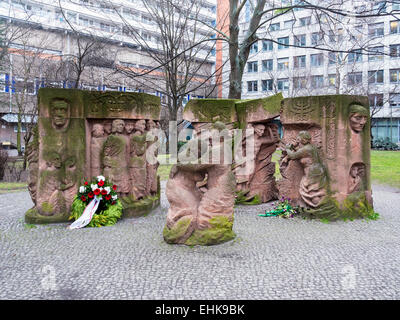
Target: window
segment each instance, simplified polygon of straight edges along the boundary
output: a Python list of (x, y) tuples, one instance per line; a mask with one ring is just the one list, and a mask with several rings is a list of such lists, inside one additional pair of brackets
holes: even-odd
[(264, 72), (268, 71), (272, 71), (273, 69), (273, 60), (271, 59), (267, 59), (269, 60), (262, 60), (262, 71)]
[(317, 54), (312, 54), (310, 55), (311, 61), (311, 66), (316, 67), (322, 66), (323, 64), (323, 54), (321, 53)]
[(331, 87), (335, 87), (336, 85), (336, 74), (329, 74), (328, 77), (328, 85)]
[(247, 81), (248, 88), (248, 92), (257, 92), (258, 90), (258, 82), (257, 80), (255, 81)]
[(152, 35), (146, 32), (142, 32), (142, 37), (144, 41), (151, 41), (152, 36), (150, 36)]
[(348, 54), (348, 61), (349, 65), (351, 63), (361, 62), (362, 60), (362, 56), (361, 49), (358, 49), (353, 51)]
[(289, 68), (289, 58), (287, 57), (285, 58), (279, 58), (277, 61), (277, 68), (279, 71), (288, 70)]
[(295, 34), (294, 39), (294, 45), (297, 46), (302, 47), (306, 46), (306, 35), (304, 34), (300, 35), (298, 35), (296, 36)]
[(390, 24), (390, 33), (393, 34), (400, 33), (400, 21), (398, 20), (394, 20), (396, 21), (391, 21)]
[(390, 106), (396, 108), (400, 108), (400, 94), (398, 93), (390, 93), (389, 98), (389, 100)]
[(400, 2), (398, 3), (393, 3), (392, 6), (392, 10), (399, 10), (400, 12)]
[(381, 23), (370, 24), (369, 23), (368, 28), (369, 37), (380, 37), (384, 35), (384, 24), (383, 22)]
[(307, 82), (306, 78), (304, 77), (294, 77), (293, 80), (293, 85), (294, 89), (302, 89), (306, 88)]
[(281, 37), (283, 38), (278, 38), (278, 50), (283, 49), (287, 49), (289, 44), (289, 37)]
[[(21, 132), (24, 133), (26, 132), (26, 128), (25, 125), (21, 125)], [(14, 132), (17, 133), (18, 131), (18, 126), (16, 125), (14, 125)]]
[(337, 60), (337, 54), (334, 52), (329, 52), (328, 55), (328, 64), (331, 65), (332, 65), (336, 64)]
[(390, 45), (390, 55), (392, 58), (396, 58), (400, 57), (400, 44), (396, 44), (394, 45)]
[(373, 6), (373, 13), (378, 14), (387, 12), (386, 11), (386, 9), (387, 1), (380, 1), (376, 3)]
[(390, 69), (390, 82), (393, 83), (400, 83), (400, 69)]
[(311, 84), (313, 88), (322, 88), (324, 84), (324, 79), (322, 75), (315, 75), (317, 76), (312, 76), (311, 79)]
[(371, 94), (367, 97), (369, 97), (369, 104), (371, 108), (378, 107), (383, 107), (383, 94)]
[(362, 25), (358, 25), (354, 27), (352, 31), (354, 32), (350, 33), (350, 41), (354, 41), (361, 40), (363, 35), (363, 27)]
[(68, 21), (73, 22), (71, 23), (75, 23), (77, 22), (76, 17), (77, 19), (77, 14), (75, 13), (67, 12), (67, 17)]
[(262, 50), (265, 51), (273, 51), (273, 42), (269, 40), (263, 40), (262, 44), (263, 44)]
[(382, 46), (378, 46), (380, 47), (376, 47), (370, 48), (368, 58), (369, 61), (382, 61), (384, 57), (383, 55), (384, 53), (384, 47)]
[(248, 62), (247, 65), (247, 71), (250, 73), (258, 72), (258, 61), (251, 61), (253, 62)]
[(295, 56), (293, 61), (294, 63), (294, 68), (305, 68), (306, 66), (306, 56), (304, 55), (300, 56)]
[(334, 31), (330, 30), (329, 33), (329, 41), (330, 43), (334, 43), (336, 42), (335, 38), (335, 34)]
[(250, 54), (253, 54), (258, 52), (258, 42), (255, 42), (251, 45), (250, 50)]
[(295, 23), (295, 20), (287, 20), (289, 21), (285, 21), (284, 24), (284, 29), (292, 29)]
[(373, 71), (369, 71), (368, 74), (368, 83), (371, 84), (380, 84), (384, 83), (384, 70), (377, 70)]
[(107, 24), (101, 23), (100, 24), (100, 28), (102, 31), (111, 32), (111, 26)]
[(273, 23), (275, 24), (271, 24), (269, 28), (269, 31), (275, 31), (280, 30), (280, 23)]
[(301, 26), (307, 26), (311, 24), (311, 17), (304, 17), (299, 19), (300, 25)]
[(315, 32), (311, 34), (311, 44), (313, 45), (317, 45), (322, 44), (323, 38), (323, 34), (320, 32)]
[(350, 73), (347, 75), (348, 79), (348, 85), (355, 85), (362, 84), (362, 72), (357, 72), (353, 73)]
[(277, 84), (278, 90), (289, 90), (289, 79), (285, 78), (286, 79), (278, 79)]
[(273, 89), (273, 81), (272, 79), (268, 79), (266, 80), (262, 80), (262, 91), (272, 91)]

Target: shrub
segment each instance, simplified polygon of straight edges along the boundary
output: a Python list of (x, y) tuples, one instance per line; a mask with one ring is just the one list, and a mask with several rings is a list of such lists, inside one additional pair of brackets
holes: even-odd
[(378, 150), (394, 150), (392, 151), (400, 150), (400, 148), (397, 144), (392, 142), (389, 138), (389, 137), (384, 138), (386, 139), (380, 138), (374, 139), (372, 144), (372, 148)]
[(7, 165), (8, 155), (7, 151), (3, 150), (0, 150), (0, 180), (2, 180), (3, 179), (5, 170)]

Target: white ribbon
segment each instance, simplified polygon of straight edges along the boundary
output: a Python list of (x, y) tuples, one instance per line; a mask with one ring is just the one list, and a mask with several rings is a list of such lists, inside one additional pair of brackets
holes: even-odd
[(82, 228), (89, 224), (92, 219), (92, 218), (98, 207), (102, 198), (100, 197), (98, 198), (96, 197), (88, 204), (83, 213), (77, 220), (72, 223), (69, 227), (69, 230)]

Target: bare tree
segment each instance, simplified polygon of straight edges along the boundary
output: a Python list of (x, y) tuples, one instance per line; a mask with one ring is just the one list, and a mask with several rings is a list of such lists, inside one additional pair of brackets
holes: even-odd
[(205, 31), (202, 24), (197, 21), (200, 17), (200, 11), (203, 5), (203, 1), (199, 0), (188, 2), (184, 2), (176, 0), (152, 0), (150, 1), (142, 1), (143, 5), (147, 12), (149, 18), (156, 27), (156, 31), (153, 35), (137, 28), (137, 24), (129, 21), (123, 11), (116, 9), (123, 23), (123, 32), (130, 37), (133, 43), (137, 43), (148, 58), (151, 65), (158, 67), (139, 70), (133, 68), (119, 67), (118, 71), (129, 77), (137, 80), (144, 88), (151, 88), (163, 93), (167, 98), (166, 104), (168, 108), (169, 120), (177, 120), (179, 111), (183, 104), (184, 100), (188, 95), (202, 90), (202, 96), (207, 96), (213, 92), (215, 85), (214, 77), (215, 73), (211, 66), (212, 56), (215, 49), (215, 41), (210, 41), (213, 32)]
[[(25, 142), (25, 146), (29, 142), (32, 136), (32, 129), (36, 121), (37, 114), (36, 87), (41, 79), (35, 80), (39, 74), (45, 79), (46, 68), (53, 62), (60, 60), (60, 57), (45, 53), (45, 49), (48, 45), (49, 40), (46, 34), (40, 35), (34, 30), (24, 29), (24, 34), (20, 36), (17, 43), (13, 43), (8, 49), (8, 57), (9, 63), (13, 77), (12, 91), (14, 91), (13, 96), (13, 101), (16, 107), (17, 123), (17, 144), (18, 154), (22, 156), (22, 138)], [(35, 33), (36, 46), (31, 46), (31, 39)]]
[[(229, 98), (241, 98), (243, 73), (249, 56), (250, 50), (252, 45), (259, 40), (268, 40), (279, 44), (279, 42), (263, 30), (268, 29), (277, 18), (283, 15), (293, 17), (295, 9), (301, 9), (308, 10), (316, 16), (322, 16), (326, 19), (334, 22), (335, 28), (351, 28), (351, 24), (353, 25), (364, 20), (389, 15), (399, 18), (400, 10), (387, 10), (389, 3), (399, 3), (397, 0), (393, 1), (372, 1), (367, 3), (365, 7), (358, 11), (354, 11), (354, 6), (350, 6), (354, 1), (341, 0), (301, 1), (296, 0), (276, 1), (254, 0), (230, 0), (229, 19), (229, 35), (215, 28), (214, 29), (220, 37), (225, 39), (229, 45), (229, 61), (230, 67), (229, 90)], [(308, 46), (305, 48), (316, 49), (327, 52), (341, 53), (348, 54), (356, 50), (350, 47), (340, 48), (333, 48), (322, 43)], [(249, 17), (248, 22), (243, 26), (247, 29), (241, 30), (240, 18), (246, 6), (249, 11)], [(361, 49), (361, 52), (365, 52), (366, 48), (357, 48), (357, 50)], [(297, 46), (292, 43), (287, 46)], [(321, 26), (324, 27), (323, 23), (319, 22)]]

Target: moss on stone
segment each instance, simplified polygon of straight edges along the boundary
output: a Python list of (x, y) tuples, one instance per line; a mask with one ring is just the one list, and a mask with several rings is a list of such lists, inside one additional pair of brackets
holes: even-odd
[(37, 208), (32, 208), (25, 213), (25, 222), (31, 224), (42, 224), (55, 223), (59, 223), (68, 222), (69, 214), (68, 212), (62, 214), (49, 216), (45, 216), (40, 214)]
[(203, 230), (195, 230), (190, 237), (186, 240), (185, 244), (190, 246), (197, 245), (213, 245), (218, 244), (229, 241), (235, 238), (236, 236), (232, 229), (233, 227), (233, 217), (231, 220), (229, 217), (220, 215), (222, 216), (216, 216), (209, 220), (211, 227)]
[(318, 208), (314, 209), (303, 209), (301, 215), (308, 218), (313, 219), (324, 219), (330, 221), (334, 221), (340, 219), (346, 220), (349, 219), (351, 220), (356, 219), (363, 219), (371, 217), (376, 215), (372, 207), (368, 202), (364, 192), (356, 192), (347, 196), (341, 205), (332, 197), (327, 197), (321, 204)]
[(53, 205), (47, 202), (43, 202), (41, 206), (41, 211), (45, 213), (51, 213), (55, 210), (54, 209)]
[(281, 108), (282, 99), (283, 99), (282, 93), (279, 93), (272, 96), (265, 98), (246, 100), (241, 100), (236, 102), (235, 106), (238, 118), (239, 128), (244, 128), (246, 127), (248, 115), (257, 111), (261, 106), (266, 112), (266, 118), (273, 118), (278, 116)]
[(157, 195), (153, 196), (149, 196), (144, 198), (140, 200), (137, 200), (132, 196), (123, 197), (120, 199), (122, 204), (123, 209), (123, 213), (122, 217), (125, 218), (140, 217), (148, 214), (155, 208), (160, 204), (160, 197)]
[(164, 227), (163, 234), (164, 239), (167, 243), (174, 244), (178, 242), (180, 238), (182, 238), (186, 233), (191, 223), (192, 219), (191, 217), (183, 217), (170, 229), (166, 226)]
[[(235, 100), (231, 99), (194, 99), (189, 101), (185, 107), (184, 112), (184, 118), (190, 121), (214, 123), (212, 122), (220, 121), (224, 123), (228, 123), (235, 122), (237, 118), (235, 106)], [(194, 116), (194, 120), (190, 115), (191, 112)]]
[(107, 118), (116, 118), (116, 115), (121, 114), (141, 116), (146, 119), (159, 120), (161, 109), (161, 101), (159, 97), (143, 93), (139, 93), (129, 92), (131, 93), (106, 91), (104, 92), (82, 91), (84, 96), (85, 115), (86, 117)]

